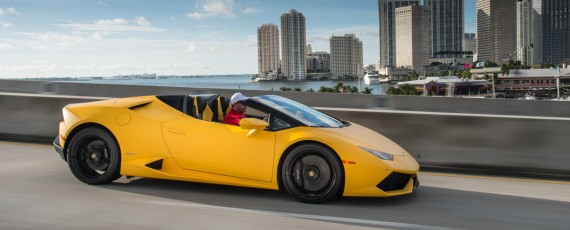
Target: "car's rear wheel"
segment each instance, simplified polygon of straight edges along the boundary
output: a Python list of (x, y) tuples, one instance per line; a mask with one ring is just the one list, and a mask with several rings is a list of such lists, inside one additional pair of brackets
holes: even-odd
[(120, 177), (120, 153), (118, 145), (112, 135), (106, 131), (102, 129), (94, 127), (90, 127), (79, 131), (73, 138), (70, 143), (68, 150), (68, 163), (71, 170), (76, 178), (85, 183), (94, 185), (112, 182)]
[(340, 161), (336, 155), (329, 149), (317, 144), (303, 144), (294, 148), (285, 158), (282, 166), (281, 179), (286, 190), (294, 197), (302, 202), (309, 203), (321, 203), (332, 199), (338, 196), (342, 189), (344, 177)]

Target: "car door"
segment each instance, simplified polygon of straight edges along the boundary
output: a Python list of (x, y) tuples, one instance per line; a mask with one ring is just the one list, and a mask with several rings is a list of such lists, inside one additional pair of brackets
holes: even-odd
[(163, 129), (163, 133), (168, 147), (176, 162), (184, 169), (261, 181), (271, 182), (273, 169), (274, 155), (275, 133), (270, 131), (264, 131), (258, 132), (253, 135), (248, 135), (250, 131), (237, 126), (201, 120), (188, 116), (183, 116), (164, 124)]

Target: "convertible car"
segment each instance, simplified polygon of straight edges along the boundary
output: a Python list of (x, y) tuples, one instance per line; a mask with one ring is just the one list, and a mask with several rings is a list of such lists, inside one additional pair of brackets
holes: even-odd
[(417, 173), (419, 169), (418, 163), (406, 150), (387, 138), (360, 125), (335, 118), (300, 103), (280, 96), (268, 95), (251, 97), (245, 101), (247, 118), (241, 120), (239, 126), (223, 124), (224, 115), (231, 110), (228, 97), (213, 94), (203, 95), (184, 95), (142, 96), (67, 105), (63, 110), (63, 120), (59, 125), (59, 134), (54, 141), (55, 149), (68, 164), (71, 171), (76, 178), (85, 183), (95, 185), (112, 182), (122, 176), (133, 176), (250, 187), (277, 190), (283, 189), (301, 202), (312, 203), (324, 202), (340, 196), (381, 197), (394, 196), (412, 193), (419, 184)]

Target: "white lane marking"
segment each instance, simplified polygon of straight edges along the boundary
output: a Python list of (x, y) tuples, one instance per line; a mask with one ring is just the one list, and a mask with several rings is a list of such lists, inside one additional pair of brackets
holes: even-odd
[(366, 220), (362, 219), (338, 217), (317, 215), (291, 213), (281, 212), (263, 211), (247, 209), (225, 207), (219, 206), (194, 203), (182, 203), (170, 201), (144, 201), (147, 203), (159, 205), (177, 206), (184, 207), (191, 207), (215, 209), (245, 213), (254, 214), (276, 216), (280, 216), (313, 220), (325, 221), (329, 221), (344, 224), (356, 224), (380, 227), (388, 227), (409, 229), (436, 230), (453, 229), (455, 228), (450, 228), (434, 226), (413, 224), (384, 221)]
[(522, 119), (548, 120), (563, 121), (570, 121), (570, 118), (566, 117), (559, 117), (537, 116), (531, 116), (509, 115), (485, 114), (476, 114), (460, 113), (438, 112), (412, 111), (393, 110), (375, 109), (368, 109), (346, 108), (320, 107), (313, 107), (314, 109), (326, 111), (337, 111), (358, 112), (381, 113), (405, 114), (424, 115), (438, 115), (449, 116), (472, 117), (495, 118)]
[(443, 174), (420, 172), (418, 176), (420, 181), (421, 187), (428, 187), (448, 189), (481, 193), (490, 194), (501, 195), (513, 197), (520, 197), (547, 200), (561, 202), (570, 202), (570, 197), (567, 195), (570, 190), (570, 183), (566, 182), (539, 180), (534, 180), (510, 178), (505, 178), (478, 176), (451, 174)]

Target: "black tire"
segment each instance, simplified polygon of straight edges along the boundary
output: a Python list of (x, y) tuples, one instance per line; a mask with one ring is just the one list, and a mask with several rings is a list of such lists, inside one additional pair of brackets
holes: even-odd
[(99, 128), (91, 127), (80, 131), (74, 136), (69, 145), (68, 152), (68, 163), (71, 171), (76, 178), (87, 184), (96, 185), (108, 183), (112, 182), (120, 177), (120, 150), (113, 136), (105, 130)]
[(281, 181), (288, 193), (300, 201), (306, 203), (321, 203), (340, 196), (343, 189), (344, 174), (341, 163), (336, 154), (327, 148), (321, 145), (311, 143), (298, 146), (291, 150), (284, 160), (281, 170)]

